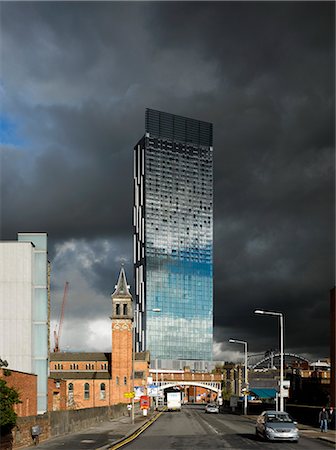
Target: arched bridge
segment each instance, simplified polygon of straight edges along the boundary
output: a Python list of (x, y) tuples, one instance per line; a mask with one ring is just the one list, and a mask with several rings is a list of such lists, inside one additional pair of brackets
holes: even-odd
[[(279, 352), (276, 353), (274, 352), (263, 358), (253, 365), (250, 367), (253, 369), (260, 368), (264, 367), (266, 363), (272, 362), (276, 366), (275, 361), (276, 359), (278, 363), (277, 366), (280, 366), (280, 356), (281, 356)], [(284, 358), (285, 364), (289, 364), (295, 361), (310, 363), (309, 362), (306, 358), (297, 354), (291, 353), (284, 353)]]
[(174, 381), (176, 382), (162, 381), (164, 382), (158, 381), (157, 383), (153, 380), (153, 384), (164, 390), (171, 387), (179, 387), (177, 386), (185, 387), (194, 386), (199, 387), (210, 390), (216, 393), (217, 393), (218, 397), (221, 397), (222, 387), (221, 388), (221, 383), (212, 382), (208, 382), (186, 381)]
[(150, 369), (153, 384), (164, 390), (170, 387), (174, 387), (178, 386), (185, 387), (193, 386), (212, 391), (221, 397), (223, 376), (222, 374), (218, 374), (199, 372), (194, 372), (179, 370)]

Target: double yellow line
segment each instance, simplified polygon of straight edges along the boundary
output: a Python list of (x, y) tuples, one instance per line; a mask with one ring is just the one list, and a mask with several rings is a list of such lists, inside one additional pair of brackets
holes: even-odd
[(109, 447), (109, 450), (116, 450), (127, 444), (131, 442), (135, 439), (143, 432), (153, 423), (160, 417), (163, 412), (164, 411), (161, 411), (152, 418), (141, 427), (129, 436), (120, 442), (116, 444)]

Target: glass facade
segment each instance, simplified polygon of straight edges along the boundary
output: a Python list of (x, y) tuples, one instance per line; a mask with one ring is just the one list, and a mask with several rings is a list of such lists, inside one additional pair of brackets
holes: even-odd
[(135, 147), (134, 160), (134, 256), (137, 312), (136, 321), (137, 351), (150, 350), (151, 358), (174, 359), (212, 360), (213, 320), (213, 167), (212, 124), (153, 110), (146, 109), (146, 134)]

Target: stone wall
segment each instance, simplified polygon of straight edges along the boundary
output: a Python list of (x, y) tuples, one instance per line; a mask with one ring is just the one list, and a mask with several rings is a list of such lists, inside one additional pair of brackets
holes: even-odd
[(53, 411), (41, 415), (26, 417), (18, 417), (16, 426), (12, 432), (12, 440), (10, 436), (1, 437), (0, 450), (6, 450), (27, 447), (33, 443), (31, 435), (31, 427), (35, 425), (39, 425), (41, 429), (40, 442), (50, 438), (62, 435), (81, 431), (97, 424), (101, 422), (120, 417), (124, 415), (128, 415), (127, 404), (118, 404), (112, 406), (93, 408), (89, 408), (77, 410)]
[(31, 427), (35, 425), (39, 425), (41, 429), (40, 441), (47, 440), (50, 436), (50, 429), (48, 413), (44, 414), (35, 416), (23, 417), (18, 417), (16, 427), (12, 431), (13, 443), (13, 447), (3, 447), (1, 442), (1, 450), (6, 449), (27, 447), (33, 443), (31, 432)]
[(120, 404), (116, 405), (103, 407), (89, 408), (76, 410), (58, 411), (53, 411), (50, 415), (50, 435), (51, 437), (80, 431), (101, 422), (114, 418), (120, 417), (128, 414), (127, 407), (125, 404)]

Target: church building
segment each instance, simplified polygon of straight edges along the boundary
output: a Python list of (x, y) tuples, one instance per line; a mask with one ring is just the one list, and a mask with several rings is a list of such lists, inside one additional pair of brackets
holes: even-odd
[(134, 317), (133, 300), (127, 282), (124, 268), (122, 266), (115, 290), (111, 297), (112, 301), (111, 352), (55, 352), (50, 354), (50, 376), (55, 382), (48, 394), (53, 398), (52, 402), (54, 411), (59, 409), (61, 392), (59, 388), (60, 384), (66, 382), (66, 409), (78, 409), (112, 405), (120, 403), (129, 403), (129, 393), (134, 391), (134, 388), (141, 390), (146, 384), (149, 373), (149, 365), (150, 361), (149, 352), (143, 352), (133, 353), (134, 343)]

